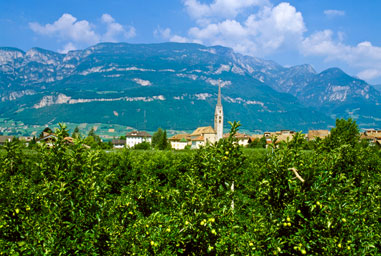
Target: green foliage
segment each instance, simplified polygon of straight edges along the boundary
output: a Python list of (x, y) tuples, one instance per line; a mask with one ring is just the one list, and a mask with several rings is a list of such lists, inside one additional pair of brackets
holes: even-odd
[(59, 128), (56, 129), (55, 132), (57, 135), (57, 136), (61, 136), (62, 138), (69, 137), (69, 133), (66, 125), (64, 124), (59, 123)]
[(346, 144), (347, 145), (354, 147), (359, 143), (359, 140), (360, 136), (358, 127), (355, 121), (350, 118), (348, 120), (342, 119), (337, 119), (336, 122), (336, 127), (331, 129), (331, 133), (330, 134), (325, 141), (325, 145), (326, 149), (331, 150), (339, 147)]
[(36, 139), (34, 136), (32, 139), (28, 144), (29, 144), (28, 147), (28, 148), (32, 149), (36, 147), (37, 143)]
[(84, 143), (94, 149), (98, 148), (101, 149), (111, 149), (112, 147), (112, 143), (104, 142), (102, 142), (101, 138), (97, 135), (96, 134), (94, 129), (92, 128), (89, 132), (87, 137), (84, 139)]
[(266, 146), (266, 139), (263, 135), (263, 137), (259, 139), (257, 138), (252, 141), (248, 146), (250, 148), (265, 148)]
[(50, 134), (54, 132), (48, 127), (47, 127), (40, 133), (39, 138), (40, 138), (44, 137), (44, 133), (46, 133)]
[(161, 128), (157, 128), (159, 129), (153, 134), (152, 139), (152, 147), (157, 149), (162, 150), (169, 149), (170, 147), (170, 143), (168, 142), (166, 130), (163, 131)]
[(143, 141), (144, 142), (135, 145), (134, 148), (134, 149), (141, 150), (147, 150), (151, 149), (151, 144), (149, 142)]
[(289, 142), (281, 143), (269, 150), (245, 149), (245, 154), (234, 137), (240, 124), (233, 122), (229, 137), (200, 149), (178, 152), (150, 150), (142, 151), (125, 149), (114, 152), (86, 148), (81, 138), (76, 139), (73, 145), (68, 145), (64, 139), (66, 127), (62, 125), (56, 133), (58, 138), (51, 149), (44, 144), (37, 144), (34, 151), (27, 151), (20, 142), (14, 141), (6, 144), (0, 154), (0, 254), (8, 255), (224, 255), (379, 255), (381, 229), (379, 222), (380, 211), (381, 153), (374, 147), (358, 144), (355, 150), (348, 144), (340, 145), (329, 152), (325, 150), (326, 141), (317, 141), (316, 150), (302, 151), (303, 138), (299, 133)]
[(93, 137), (94, 141), (98, 143), (99, 142), (101, 142), (101, 140), (99, 136), (97, 135), (96, 134), (94, 128), (93, 128), (89, 131), (88, 136), (89, 137)]
[(80, 133), (79, 128), (80, 127), (76, 126), (71, 136), (72, 138), (76, 139), (81, 137)]

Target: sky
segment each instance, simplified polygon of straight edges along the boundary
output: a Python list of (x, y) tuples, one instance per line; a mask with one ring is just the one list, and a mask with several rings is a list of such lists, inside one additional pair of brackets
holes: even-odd
[(26, 51), (34, 47), (38, 47), (63, 53), (71, 50), (82, 49), (101, 42), (155, 43), (166, 42), (192, 42), (207, 45), (220, 45), (233, 48), (236, 52), (277, 62), (285, 67), (309, 63), (319, 72), (331, 67), (339, 67), (349, 74), (363, 79), (371, 84), (381, 84), (381, 0), (292, 0), (288, 1), (268, 0), (48, 0), (0, 0), (0, 46), (15, 47)]

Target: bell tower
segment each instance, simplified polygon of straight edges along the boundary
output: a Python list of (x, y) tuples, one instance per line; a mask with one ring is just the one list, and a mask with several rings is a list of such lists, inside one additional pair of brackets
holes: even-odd
[(215, 109), (214, 124), (214, 129), (216, 132), (216, 141), (222, 139), (223, 135), (223, 108), (221, 102), (221, 86), (219, 81), (218, 91), (218, 95), (217, 104)]

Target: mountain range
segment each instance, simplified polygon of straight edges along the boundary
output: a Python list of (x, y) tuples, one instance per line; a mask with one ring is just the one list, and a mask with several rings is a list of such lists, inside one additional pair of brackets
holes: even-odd
[(191, 130), (199, 126), (213, 125), (214, 108), (217, 99), (218, 83), (222, 86), (222, 101), (226, 121), (239, 120), (246, 130), (256, 131), (287, 129), (302, 130), (327, 128), (334, 125), (335, 118), (354, 118), (361, 128), (381, 128), (381, 93), (363, 80), (348, 75), (338, 68), (330, 68), (318, 74), (309, 64), (290, 67), (283, 67), (275, 62), (239, 54), (228, 48), (220, 46), (207, 47), (199, 44), (176, 43), (146, 44), (102, 43), (83, 50), (70, 51), (66, 55), (38, 48), (33, 48), (26, 52), (16, 48), (0, 47), (0, 117), (21, 121), (27, 124), (50, 124), (59, 122), (119, 124), (152, 131), (159, 127), (177, 130)]

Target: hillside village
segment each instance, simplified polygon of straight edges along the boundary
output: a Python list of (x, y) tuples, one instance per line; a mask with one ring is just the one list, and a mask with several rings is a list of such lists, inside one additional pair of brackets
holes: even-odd
[[(208, 144), (212, 144), (223, 138), (226, 138), (230, 135), (227, 133), (223, 134), (223, 127), (224, 119), (223, 108), (221, 100), (221, 86), (219, 83), (218, 90), (218, 94), (217, 103), (215, 108), (214, 121), (214, 127), (210, 126), (200, 127), (196, 128), (192, 133), (180, 133), (172, 136), (166, 140), (170, 148), (176, 150), (193, 149), (197, 149)], [(255, 147), (266, 147), (271, 144), (276, 144), (291, 140), (296, 133), (294, 130), (279, 130), (281, 131), (271, 132), (267, 131), (262, 134), (252, 134), (236, 133), (235, 136), (240, 146), (249, 147), (255, 144)], [(125, 134), (118, 139), (113, 139), (107, 144), (111, 147), (116, 148), (135, 148), (144, 143), (152, 144), (152, 135), (145, 131), (139, 131), (135, 130)], [(46, 129), (36, 138), (35, 134), (31, 136), (0, 136), (0, 146), (16, 138), (27, 143), (33, 142), (40, 143), (46, 143), (51, 146), (57, 138), (56, 134), (48, 128), (44, 128)], [(365, 129), (361, 134), (361, 139), (366, 140), (372, 145), (376, 145), (381, 146), (381, 130), (371, 129)], [(307, 141), (312, 141), (318, 138), (323, 139), (330, 134), (330, 130), (309, 130), (304, 136)], [(73, 143), (73, 137), (68, 136), (64, 139), (66, 143)], [(99, 136), (95, 136), (100, 143), (102, 140)], [(6, 128), (0, 127), (3, 131)]]

